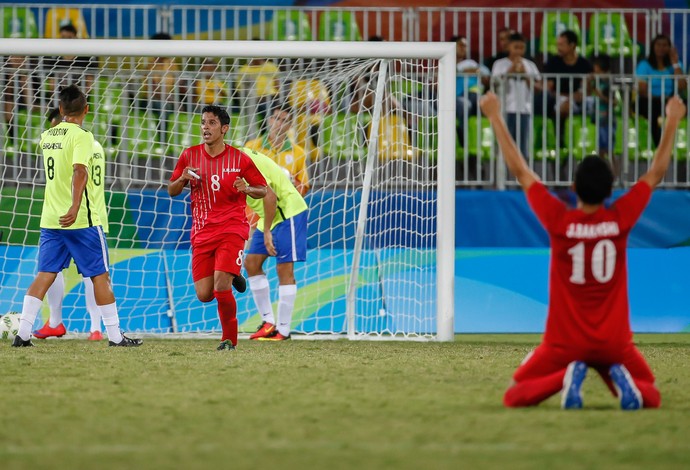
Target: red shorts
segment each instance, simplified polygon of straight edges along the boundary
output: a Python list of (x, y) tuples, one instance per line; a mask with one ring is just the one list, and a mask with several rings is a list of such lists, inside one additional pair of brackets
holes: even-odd
[(245, 241), (242, 237), (236, 234), (229, 234), (226, 236), (217, 238), (202, 244), (196, 245), (192, 247), (192, 274), (194, 282), (214, 275), (214, 271), (220, 271), (229, 273), (236, 276), (240, 274), (243, 262)]
[(565, 370), (570, 362), (577, 360), (586, 362), (588, 366), (594, 368), (598, 372), (613, 391), (608, 374), (608, 368), (615, 363), (623, 364), (628, 370), (634, 379), (654, 383), (654, 376), (645, 359), (632, 342), (619, 348), (585, 352), (561, 348), (546, 344), (541, 344), (525, 358), (513, 375), (514, 382), (518, 382), (547, 376), (561, 370)]

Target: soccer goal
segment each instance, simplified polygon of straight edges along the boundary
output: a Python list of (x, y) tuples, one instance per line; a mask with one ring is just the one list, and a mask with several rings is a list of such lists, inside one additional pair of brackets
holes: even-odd
[[(109, 240), (112, 278), (122, 324), (127, 331), (151, 333), (211, 333), (220, 331), (215, 304), (202, 304), (196, 299), (191, 278), (189, 195), (171, 200), (166, 190), (172, 168), (183, 148), (200, 143), (200, 116), (203, 105), (213, 103), (228, 109), (231, 119), (226, 141), (236, 146), (270, 144), (266, 133), (273, 131), (269, 117), (276, 106), (288, 108), (292, 121), (280, 150), (286, 166), (301, 158), (297, 148), (302, 147), (309, 188), (305, 198), (309, 206), (309, 260), (296, 265), (298, 292), (292, 327), (297, 337), (346, 337), (352, 339), (411, 339), (451, 341), (454, 333), (455, 129), (454, 103), (455, 51), (452, 44), (432, 43), (80, 40), (0, 40), (0, 53), (3, 57), (0, 146), (4, 162), (0, 184), (0, 313), (21, 310), (22, 298), (35, 273), (44, 177), (38, 144), (41, 132), (48, 128), (47, 112), (57, 105), (56, 90), (64, 84), (77, 83), (87, 92), (90, 108), (85, 125), (104, 147), (108, 166), (103, 180), (109, 212)], [(81, 333), (88, 327), (81, 280), (73, 265), (66, 272), (64, 311), (68, 330)], [(261, 322), (249, 292), (237, 295), (240, 331), (251, 332)], [(265, 267), (277, 300), (275, 266), (270, 259)]]

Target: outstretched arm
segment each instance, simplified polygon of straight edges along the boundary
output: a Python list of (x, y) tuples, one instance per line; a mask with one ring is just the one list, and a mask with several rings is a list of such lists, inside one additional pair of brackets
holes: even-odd
[(530, 169), (508, 130), (501, 114), (500, 103), (498, 98), (493, 92), (489, 92), (480, 99), (480, 106), (483, 113), (487, 116), (491, 123), (502, 154), (510, 172), (515, 176), (526, 192), (534, 182), (539, 180), (538, 176)]
[(640, 177), (639, 181), (645, 181), (653, 189), (661, 182), (667, 170), (670, 163), (676, 131), (680, 121), (686, 115), (686, 108), (683, 102), (678, 96), (674, 96), (668, 102), (666, 106), (666, 120), (660, 142), (656, 150), (648, 171)]

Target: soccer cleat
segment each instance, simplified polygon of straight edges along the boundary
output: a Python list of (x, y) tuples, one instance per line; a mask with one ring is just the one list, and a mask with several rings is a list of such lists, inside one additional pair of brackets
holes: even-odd
[(247, 282), (245, 277), (241, 274), (239, 274), (233, 278), (232, 285), (239, 293), (243, 293), (246, 291), (247, 287)]
[(275, 325), (271, 323), (264, 321), (257, 329), (255, 333), (250, 336), (250, 340), (260, 339), (268, 336), (275, 333), (277, 331)]
[(626, 367), (620, 364), (614, 364), (609, 369), (609, 375), (613, 383), (620, 401), (621, 410), (636, 410), (643, 407), (643, 400), (640, 392)]
[(291, 335), (284, 336), (279, 332), (275, 329), (270, 335), (258, 338), (259, 341), (282, 341), (289, 340), (291, 339)]
[(232, 343), (230, 340), (222, 340), (217, 348), (217, 350), (221, 351), (222, 350), (226, 350), (231, 351), (236, 349), (236, 348)]
[(143, 340), (139, 339), (134, 339), (127, 337), (123, 334), (123, 339), (118, 343), (112, 342), (114, 341), (109, 341), (109, 347), (137, 347), (143, 345)]
[(100, 341), (104, 339), (103, 335), (102, 334), (100, 331), (92, 331), (88, 338), (89, 341)]
[(33, 347), (34, 345), (29, 338), (29, 340), (24, 340), (18, 335), (16, 335), (13, 341), (11, 346), (14, 347)]
[(581, 387), (587, 372), (587, 367), (586, 363), (579, 361), (573, 361), (568, 366), (563, 381), (563, 387), (561, 393), (561, 409), (580, 409), (583, 407), (583, 403), (581, 391)]
[(50, 327), (49, 322), (46, 322), (43, 327), (38, 330), (34, 331), (33, 334), (36, 338), (43, 339), (51, 337), (63, 337), (66, 333), (66, 328), (62, 322), (56, 327)]

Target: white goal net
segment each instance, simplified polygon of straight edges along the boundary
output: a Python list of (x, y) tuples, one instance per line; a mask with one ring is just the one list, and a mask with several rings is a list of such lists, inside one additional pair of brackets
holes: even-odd
[[(295, 266), (298, 291), (292, 327), (294, 333), (341, 335), (357, 338), (453, 339), (454, 229), (454, 48), (443, 44), (401, 44), (180, 41), (0, 40), (2, 100), (0, 146), (4, 161), (0, 183), (0, 313), (21, 310), (22, 299), (36, 272), (39, 223), (45, 177), (38, 141), (49, 124), (46, 116), (57, 104), (57, 89), (74, 82), (87, 92), (90, 108), (85, 125), (105, 149), (107, 169), (104, 181), (110, 228), (108, 236), (113, 284), (124, 329), (150, 333), (219, 332), (215, 302), (204, 305), (196, 299), (191, 276), (189, 193), (171, 200), (165, 188), (181, 150), (200, 143), (200, 115), (204, 104), (215, 104), (227, 109), (232, 119), (226, 141), (236, 146), (268, 144), (269, 117), (276, 107), (289, 108), (292, 124), (280, 153), (291, 163), (303, 147), (309, 188), (305, 198), (309, 206), (308, 260)], [(87, 331), (88, 325), (81, 280), (73, 264), (66, 272), (64, 315), (68, 331)], [(237, 294), (239, 330), (251, 332), (261, 322), (250, 293)], [(277, 301), (277, 279), (273, 260), (264, 266)], [(306, 177), (293, 174), (297, 183)]]

